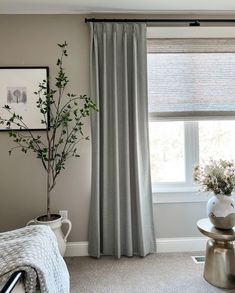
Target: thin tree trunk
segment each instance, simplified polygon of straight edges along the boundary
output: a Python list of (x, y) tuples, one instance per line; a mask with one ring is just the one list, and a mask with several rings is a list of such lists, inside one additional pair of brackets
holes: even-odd
[(50, 142), (49, 140), (48, 151), (48, 160), (47, 177), (47, 219), (49, 220), (51, 219), (50, 204), (50, 195), (51, 179), (51, 147)]
[(50, 166), (49, 168), (50, 162), (48, 162), (48, 169), (49, 167), (47, 174), (47, 217), (49, 221), (51, 217), (50, 208)]

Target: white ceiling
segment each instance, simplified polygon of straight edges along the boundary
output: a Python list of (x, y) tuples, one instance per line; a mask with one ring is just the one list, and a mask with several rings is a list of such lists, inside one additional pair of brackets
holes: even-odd
[(184, 12), (197, 13), (201, 12), (218, 13), (235, 13), (235, 0), (141, 0), (143, 1), (137, 0), (0, 0), (0, 14), (9, 13), (86, 13), (162, 13), (180, 13)]

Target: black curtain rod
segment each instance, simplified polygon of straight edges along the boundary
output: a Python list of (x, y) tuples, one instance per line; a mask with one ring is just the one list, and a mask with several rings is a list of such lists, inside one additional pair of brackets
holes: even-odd
[(166, 23), (164, 22), (178, 23), (180, 22), (189, 23), (190, 26), (200, 26), (200, 23), (203, 22), (207, 23), (211, 22), (226, 23), (231, 22), (235, 22), (235, 19), (103, 19), (89, 18), (85, 18), (85, 23), (92, 22), (114, 22), (118, 23), (123, 22), (127, 22), (131, 23), (135, 22), (154, 23)]

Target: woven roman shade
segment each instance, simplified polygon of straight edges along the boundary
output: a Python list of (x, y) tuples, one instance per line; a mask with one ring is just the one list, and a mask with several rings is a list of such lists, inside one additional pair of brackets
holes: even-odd
[(235, 119), (235, 39), (152, 39), (148, 41), (148, 83), (149, 111), (152, 117), (163, 119), (181, 119), (188, 120), (213, 119)]

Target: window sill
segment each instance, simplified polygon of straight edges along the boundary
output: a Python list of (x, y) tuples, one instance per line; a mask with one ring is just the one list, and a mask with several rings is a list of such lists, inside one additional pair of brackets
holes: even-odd
[(180, 193), (189, 193), (200, 194), (197, 187), (189, 186), (183, 186), (171, 185), (170, 187), (170, 183), (166, 188), (166, 186), (162, 186), (162, 188), (159, 183), (157, 187), (157, 185), (153, 185), (152, 187), (153, 193), (157, 193), (157, 194), (161, 193), (165, 194), (166, 193), (175, 193), (173, 194)]
[[(182, 191), (180, 192), (153, 192), (152, 200), (153, 204), (159, 204), (178, 203), (189, 203), (206, 202), (210, 199), (213, 194), (212, 193), (200, 192), (188, 192)], [(232, 197), (235, 201), (235, 192), (233, 194), (232, 192)]]
[(211, 196), (211, 194), (195, 192), (196, 191), (187, 192), (183, 191), (179, 192), (180, 191), (171, 192), (167, 191), (169, 192), (154, 192), (153, 195), (153, 204), (157, 204), (174, 203), (188, 203), (203, 202), (207, 202), (208, 200)]

